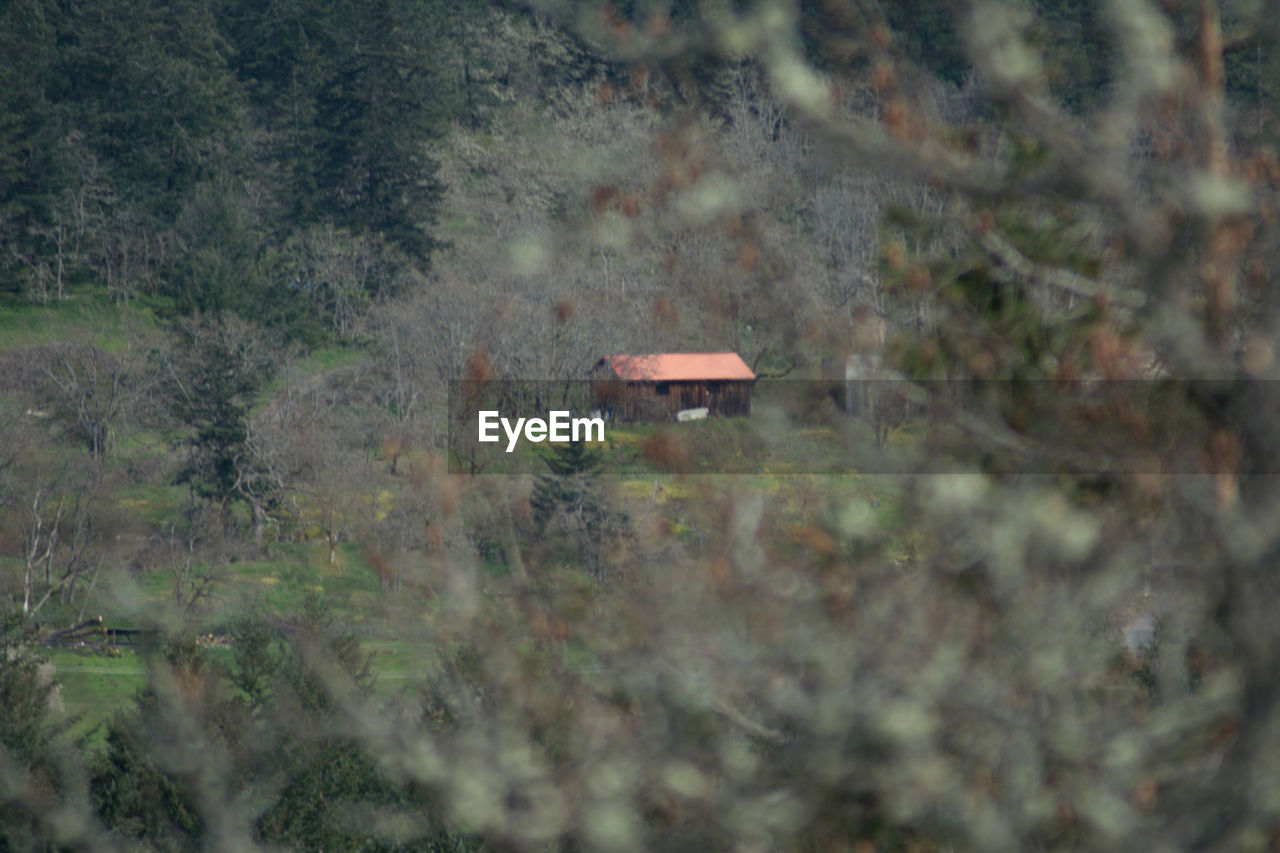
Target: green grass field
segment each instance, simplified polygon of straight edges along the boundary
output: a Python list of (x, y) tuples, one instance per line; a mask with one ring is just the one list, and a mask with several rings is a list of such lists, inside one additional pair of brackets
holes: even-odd
[(127, 307), (115, 306), (99, 297), (89, 297), (73, 294), (62, 302), (40, 305), (22, 301), (0, 306), (0, 353), (56, 342), (69, 341), (94, 344), (108, 351), (119, 351), (137, 339), (139, 335), (156, 327), (155, 311), (143, 302), (136, 302)]
[(122, 650), (120, 657), (108, 657), (100, 652), (63, 649), (53, 649), (48, 655), (55, 668), (55, 677), (60, 685), (65, 716), (77, 720), (68, 732), (73, 738), (86, 735), (105, 722), (118, 710), (127, 708), (136, 694), (146, 683), (145, 663), (141, 655), (131, 650)]
[[(54, 677), (60, 685), (64, 719), (72, 722), (67, 734), (73, 738), (88, 736), (91, 743), (96, 742), (100, 732), (94, 732), (118, 711), (129, 708), (137, 694), (147, 683), (148, 657), (157, 652), (125, 647), (114, 648), (110, 655), (90, 644), (78, 649), (57, 648), (45, 652), (55, 668)], [(437, 645), (432, 641), (376, 639), (363, 642), (362, 648), (373, 656), (374, 694), (389, 698), (423, 682), (438, 664)], [(210, 646), (207, 651), (214, 665), (231, 666), (233, 656), (226, 647)]]

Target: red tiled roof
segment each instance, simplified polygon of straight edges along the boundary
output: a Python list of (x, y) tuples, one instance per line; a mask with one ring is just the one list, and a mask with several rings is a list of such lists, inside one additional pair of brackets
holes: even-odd
[(755, 380), (755, 374), (737, 353), (722, 353), (673, 353), (634, 355), (606, 355), (605, 360), (619, 378), (630, 381)]

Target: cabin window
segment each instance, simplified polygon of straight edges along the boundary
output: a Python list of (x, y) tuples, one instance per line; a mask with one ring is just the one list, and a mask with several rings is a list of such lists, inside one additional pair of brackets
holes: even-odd
[(670, 394), (670, 387), (669, 383), (658, 383), (655, 387), (655, 394), (659, 396), (665, 396)]

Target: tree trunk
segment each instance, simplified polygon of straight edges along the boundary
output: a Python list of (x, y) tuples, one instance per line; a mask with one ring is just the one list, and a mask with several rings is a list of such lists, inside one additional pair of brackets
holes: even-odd
[(262, 507), (256, 502), (250, 503), (253, 515), (254, 531), (254, 543), (260, 548), (264, 546), (266, 518), (266, 514)]
[(528, 576), (523, 561), (515, 528), (514, 520), (509, 507), (504, 513), (504, 542), (507, 560), (512, 574), (520, 585), (528, 585)]

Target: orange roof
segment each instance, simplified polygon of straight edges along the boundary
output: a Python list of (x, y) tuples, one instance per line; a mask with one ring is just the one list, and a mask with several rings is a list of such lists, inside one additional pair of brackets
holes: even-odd
[(684, 381), (707, 380), (752, 380), (756, 378), (750, 367), (735, 353), (674, 353), (635, 355), (606, 355), (605, 360), (617, 376), (628, 381)]

